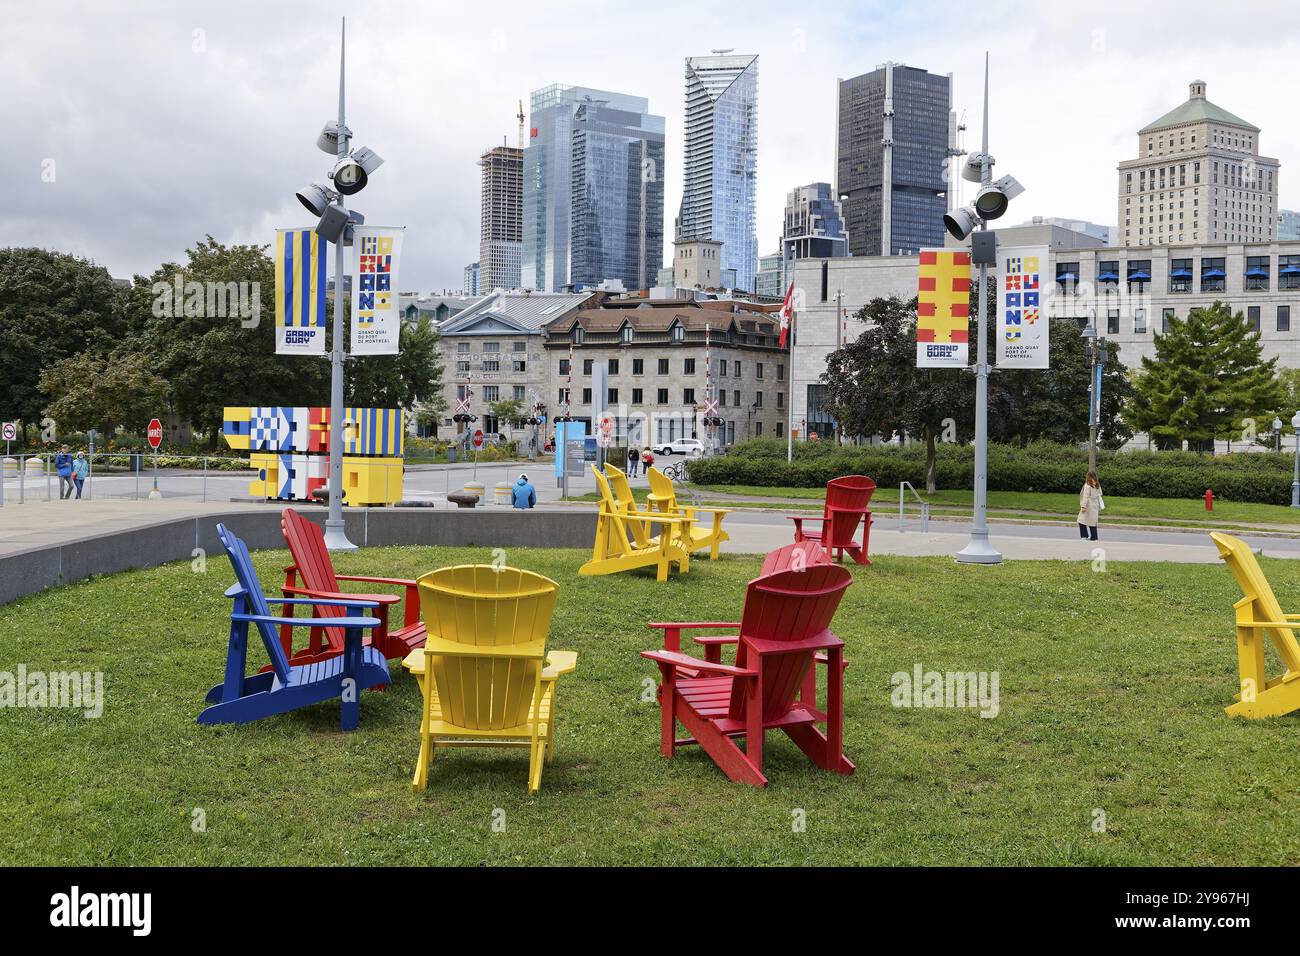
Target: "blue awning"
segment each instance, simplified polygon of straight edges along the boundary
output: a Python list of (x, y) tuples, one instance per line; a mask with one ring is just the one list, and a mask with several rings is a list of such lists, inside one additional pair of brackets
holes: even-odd
[(1077, 281), (1077, 276), (1075, 273), (1066, 272), (1060, 273), (1056, 276), (1056, 282), (1072, 282)]
[(1214, 279), (1225, 278), (1226, 274), (1222, 269), (1211, 269), (1202, 272), (1202, 279)]
[(1119, 278), (1118, 274), (1112, 271), (1109, 271), (1098, 274), (1098, 280), (1101, 281), (1117, 282)]
[(1142, 271), (1138, 271), (1129, 273), (1128, 278), (1129, 281), (1149, 281), (1151, 277), (1149, 273)]
[(1192, 278), (1192, 271), (1189, 269), (1175, 269), (1170, 274), (1171, 278)]
[(1264, 269), (1254, 268), (1246, 271), (1244, 276), (1251, 277), (1269, 277), (1269, 272)]
[(1289, 265), (1283, 267), (1279, 270), (1281, 274), (1300, 274), (1300, 266)]

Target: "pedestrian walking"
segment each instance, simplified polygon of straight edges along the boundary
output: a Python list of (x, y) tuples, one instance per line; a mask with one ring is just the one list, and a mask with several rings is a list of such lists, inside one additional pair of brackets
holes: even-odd
[(637, 476), (637, 470), (640, 463), (640, 456), (638, 451), (633, 447), (629, 447), (627, 456), (628, 474), (631, 478)]
[(72, 476), (76, 489), (76, 498), (81, 500), (82, 496), (83, 486), (89, 471), (89, 461), (84, 452), (78, 450), (72, 464)]
[(649, 468), (653, 466), (655, 460), (650, 448), (646, 446), (642, 451), (641, 460), (645, 473), (648, 474)]
[(521, 474), (511, 489), (512, 503), (513, 508), (521, 510), (532, 509), (536, 504), (536, 493), (526, 474)]
[(60, 499), (65, 500), (71, 497), (75, 487), (72, 476), (73, 472), (73, 457), (70, 452), (70, 447), (64, 443), (55, 458), (55, 467), (59, 480)]
[(1098, 524), (1100, 511), (1105, 509), (1105, 505), (1101, 488), (1095, 471), (1090, 470), (1080, 492), (1080, 505), (1077, 519), (1080, 537), (1094, 541), (1098, 540)]

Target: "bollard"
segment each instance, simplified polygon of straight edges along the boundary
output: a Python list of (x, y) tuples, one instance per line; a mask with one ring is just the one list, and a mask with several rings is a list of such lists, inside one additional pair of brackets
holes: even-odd
[(1213, 510), (1213, 506), (1214, 494), (1212, 489), (1207, 489), (1204, 495), (1206, 512)]

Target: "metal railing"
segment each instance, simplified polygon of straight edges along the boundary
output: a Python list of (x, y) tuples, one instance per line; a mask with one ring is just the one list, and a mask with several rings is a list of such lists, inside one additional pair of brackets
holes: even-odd
[(928, 525), (930, 510), (930, 503), (922, 498), (910, 482), (904, 481), (899, 484), (899, 509), (898, 530), (901, 532), (905, 531), (905, 509), (906, 491), (910, 491), (916, 501), (921, 507), (920, 525), (922, 533), (928, 531)]

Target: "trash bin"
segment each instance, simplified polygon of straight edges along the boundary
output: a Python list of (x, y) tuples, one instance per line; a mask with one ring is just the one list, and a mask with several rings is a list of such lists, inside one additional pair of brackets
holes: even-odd
[(137, 473), (141, 472), (143, 465), (143, 452), (134, 450), (129, 453), (129, 460), (128, 465), (131, 472)]

